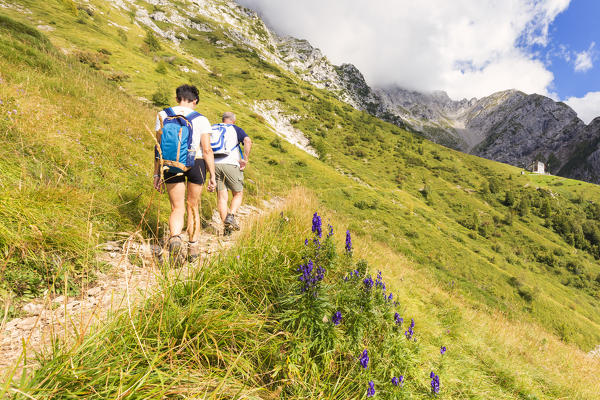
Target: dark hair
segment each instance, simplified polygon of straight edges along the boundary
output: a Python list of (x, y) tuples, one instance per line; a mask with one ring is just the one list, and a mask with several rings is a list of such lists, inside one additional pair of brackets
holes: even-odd
[(192, 85), (185, 84), (180, 86), (176, 89), (176, 98), (179, 103), (184, 100), (189, 102), (198, 101), (199, 99), (199, 92), (196, 87)]

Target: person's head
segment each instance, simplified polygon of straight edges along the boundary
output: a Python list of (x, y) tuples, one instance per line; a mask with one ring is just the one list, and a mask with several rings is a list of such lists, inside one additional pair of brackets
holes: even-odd
[(180, 86), (176, 90), (176, 99), (179, 104), (193, 105), (194, 107), (198, 103), (199, 99), (199, 93), (197, 88), (192, 85), (185, 84)]
[(227, 111), (229, 112), (225, 112), (222, 117), (222, 122), (225, 123), (234, 124), (236, 120), (236, 118), (235, 113)]

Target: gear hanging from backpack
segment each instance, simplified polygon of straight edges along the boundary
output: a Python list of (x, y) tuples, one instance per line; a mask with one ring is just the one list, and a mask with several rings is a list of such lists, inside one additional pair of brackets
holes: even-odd
[(192, 149), (193, 131), (193, 125), (192, 121), (196, 118), (202, 116), (199, 112), (193, 111), (186, 116), (176, 114), (173, 109), (170, 107), (163, 110), (167, 116), (160, 120), (161, 124), (160, 139), (160, 153), (157, 148), (155, 152), (155, 157), (161, 160), (161, 168), (165, 171), (175, 174), (184, 173), (194, 166), (196, 149)]

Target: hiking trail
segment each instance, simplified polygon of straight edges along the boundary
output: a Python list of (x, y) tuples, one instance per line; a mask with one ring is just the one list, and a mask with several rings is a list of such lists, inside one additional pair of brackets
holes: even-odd
[[(22, 307), (27, 316), (6, 321), (0, 321), (0, 382), (5, 381), (14, 369), (13, 381), (21, 376), (24, 369), (35, 369), (34, 354), (47, 351), (53, 338), (67, 342), (81, 340), (93, 325), (106, 319), (110, 314), (129, 307), (130, 309), (153, 293), (152, 289), (161, 273), (156, 262), (155, 255), (160, 248), (156, 245), (152, 245), (139, 234), (132, 234), (123, 239), (112, 241), (99, 245), (100, 250), (98, 260), (110, 266), (105, 273), (98, 271), (93, 286), (81, 291), (80, 295), (76, 297), (65, 296), (38, 298)], [(200, 247), (200, 257), (192, 263), (184, 265), (180, 268), (171, 270), (169, 274), (179, 274), (184, 270), (202, 265), (205, 259), (233, 246), (237, 239), (237, 233), (227, 236), (222, 235), (221, 222), (217, 211), (215, 210), (207, 228), (202, 231), (198, 240)], [(250, 205), (242, 205), (237, 212), (238, 221), (245, 222), (251, 217), (267, 213), (279, 207), (285, 201), (278, 196), (267, 200), (263, 200), (261, 208)], [(187, 234), (181, 235), (187, 238)]]

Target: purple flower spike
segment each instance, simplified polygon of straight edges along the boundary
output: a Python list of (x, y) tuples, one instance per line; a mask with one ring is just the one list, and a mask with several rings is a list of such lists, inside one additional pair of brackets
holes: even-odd
[(430, 373), (431, 383), (431, 389), (432, 393), (437, 394), (438, 394), (440, 389), (440, 385), (439, 376), (437, 376), (433, 371)]
[(352, 246), (351, 235), (349, 230), (347, 230), (346, 233), (346, 240), (345, 249), (347, 253), (351, 253), (352, 251)]
[(403, 318), (401, 318), (399, 314), (397, 312), (394, 314), (394, 318), (396, 325), (401, 325), (403, 322)]
[(315, 233), (320, 239), (322, 236), (322, 229), (321, 225), (322, 225), (321, 217), (319, 217), (316, 211), (313, 216), (312, 223), (312, 232)]
[(405, 333), (405, 335), (409, 341), (413, 336), (414, 334), (414, 330), (413, 329), (415, 325), (414, 319), (411, 319), (411, 324), (409, 328)]
[(368, 385), (369, 385), (367, 392), (367, 397), (371, 397), (375, 395), (374, 381), (369, 381)]
[(333, 316), (332, 319), (333, 324), (336, 325), (336, 326), (340, 324), (342, 320), (342, 315), (340, 311), (336, 311)]
[(447, 350), (445, 346), (443, 346), (440, 348), (440, 352), (442, 356), (446, 351)]
[(361, 366), (365, 369), (367, 369), (369, 361), (368, 352), (366, 348), (362, 353), (361, 355), (360, 362)]

